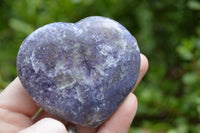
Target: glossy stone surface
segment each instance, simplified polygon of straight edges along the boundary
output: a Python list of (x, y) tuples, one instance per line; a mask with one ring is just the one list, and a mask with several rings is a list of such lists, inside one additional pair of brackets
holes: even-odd
[(29, 35), (23, 42), (19, 50), (17, 58), (17, 67), (18, 75), (24, 87), (35, 102), (46, 111), (53, 115), (63, 119), (65, 121), (80, 125), (90, 127), (97, 127), (109, 117), (113, 113), (126, 97), (135, 84), (138, 76), (140, 65), (140, 52), (136, 40), (124, 27), (114, 20), (102, 17), (88, 17), (76, 23), (65, 23), (59, 22), (46, 25), (38, 29)]

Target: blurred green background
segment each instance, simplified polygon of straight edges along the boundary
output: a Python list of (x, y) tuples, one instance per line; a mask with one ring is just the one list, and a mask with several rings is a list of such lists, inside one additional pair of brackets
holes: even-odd
[(37, 28), (48, 23), (61, 21), (64, 22), (75, 22), (85, 17), (95, 15), (109, 17), (119, 22), (127, 28), (136, 38), (142, 52), (148, 57), (150, 66), (147, 74), (143, 81), (138, 87), (135, 92), (138, 98), (139, 106), (136, 117), (129, 131), (131, 133), (200, 133), (200, 2), (196, 0), (123, 0), (56, 0), (52, 1), (48, 0), (1, 0), (0, 5), (0, 88), (3, 89), (17, 76), (16, 69), (16, 58), (17, 52), (21, 44), (25, 37)]

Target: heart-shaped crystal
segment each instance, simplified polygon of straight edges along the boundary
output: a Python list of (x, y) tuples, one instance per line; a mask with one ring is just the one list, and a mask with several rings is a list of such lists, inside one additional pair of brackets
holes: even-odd
[(53, 115), (63, 119), (68, 122), (89, 127), (97, 127), (109, 117), (117, 108), (131, 91), (136, 82), (138, 76), (140, 64), (140, 52), (135, 38), (121, 25), (117, 22), (108, 18), (100, 17), (88, 17), (76, 23), (63, 23), (59, 22), (46, 25), (38, 29), (29, 35), (23, 42), (19, 50), (17, 60), (17, 65), (18, 75), (23, 85), (28, 93), (37, 104), (46, 111)]

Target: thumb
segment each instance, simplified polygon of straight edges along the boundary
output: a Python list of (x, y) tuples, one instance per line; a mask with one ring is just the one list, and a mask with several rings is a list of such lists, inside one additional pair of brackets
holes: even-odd
[(68, 133), (66, 129), (64, 124), (57, 120), (50, 118), (46, 118), (42, 119), (31, 126), (19, 132), (20, 133)]

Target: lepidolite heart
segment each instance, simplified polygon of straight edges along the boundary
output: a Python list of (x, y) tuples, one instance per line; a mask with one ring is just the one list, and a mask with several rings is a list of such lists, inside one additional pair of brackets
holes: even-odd
[(89, 127), (97, 127), (109, 117), (113, 113), (126, 97), (135, 84), (138, 76), (140, 64), (140, 52), (136, 40), (124, 27), (114, 20), (102, 17), (88, 17), (76, 23), (63, 23), (59, 22), (46, 25), (38, 29), (29, 35), (23, 42), (19, 50), (17, 60), (17, 65), (18, 75), (24, 87), (35, 102), (46, 111), (53, 115), (63, 119), (68, 122)]

